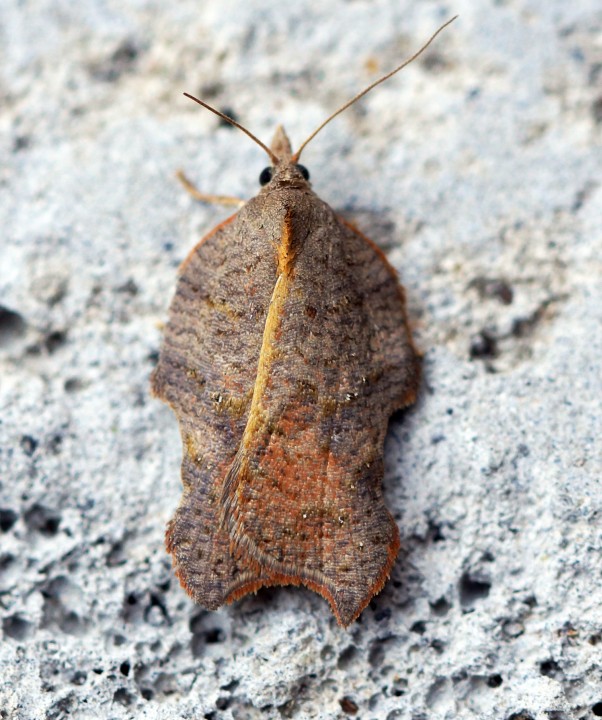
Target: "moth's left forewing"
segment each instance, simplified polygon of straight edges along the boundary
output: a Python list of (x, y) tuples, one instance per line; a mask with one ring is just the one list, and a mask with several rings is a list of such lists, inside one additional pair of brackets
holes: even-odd
[(168, 526), (166, 540), (178, 577), (188, 593), (204, 607), (213, 609), (261, 586), (268, 576), (260, 569), (251, 569), (232, 556), (230, 535), (222, 522), (221, 502), (224, 480), (234, 459), (243, 434), (254, 385), (266, 311), (275, 274), (273, 259), (266, 250), (273, 246), (273, 238), (262, 224), (263, 200), (254, 199), (195, 246), (181, 266), (158, 363), (152, 377), (153, 392), (170, 404), (178, 420), (183, 446), (181, 475), (184, 491), (178, 507)]

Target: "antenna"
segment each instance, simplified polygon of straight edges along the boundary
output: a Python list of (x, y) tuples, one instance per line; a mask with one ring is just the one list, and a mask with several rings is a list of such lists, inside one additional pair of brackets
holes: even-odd
[(439, 34), (459, 16), (456, 15), (439, 27), (436, 31), (420, 49), (396, 68), (371, 84), (366, 88), (347, 102), (327, 118), (301, 145), (292, 157), (291, 160), (296, 163), (299, 159), (302, 151), (311, 140), (332, 120), (378, 85), (382, 83), (410, 64), (422, 54)]
[(201, 100), (187, 93), (182, 93), (187, 97), (212, 112), (225, 121), (244, 132), (248, 136), (266, 152), (270, 158), (275, 167), (278, 163), (278, 158), (269, 148), (247, 129), (232, 118), (228, 116)]

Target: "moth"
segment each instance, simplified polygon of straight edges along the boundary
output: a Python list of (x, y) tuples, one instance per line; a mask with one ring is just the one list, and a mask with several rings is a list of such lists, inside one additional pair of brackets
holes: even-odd
[[(420, 380), (420, 360), (409, 331), (403, 291), (395, 271), (378, 248), (312, 192), (307, 169), (298, 162), (305, 146), (331, 119), (421, 54), (450, 21), (441, 27), (417, 53), (337, 110), (293, 153), (286, 132), (279, 126), (269, 148), (239, 124), (198, 99), (188, 96), (252, 137), (268, 154), (271, 165), (260, 174), (261, 191), (238, 211), (205, 236), (182, 263), (157, 366), (152, 375), (152, 392), (171, 406), (179, 423), (183, 443), (182, 498), (166, 532), (166, 544), (182, 586), (197, 603), (212, 610), (268, 585), (305, 585), (327, 599), (340, 626), (349, 626), (385, 584), (400, 547), (399, 531), (382, 497), (383, 447), (389, 415), (415, 401)], [(224, 200), (201, 194), (183, 177), (189, 191), (202, 200)]]

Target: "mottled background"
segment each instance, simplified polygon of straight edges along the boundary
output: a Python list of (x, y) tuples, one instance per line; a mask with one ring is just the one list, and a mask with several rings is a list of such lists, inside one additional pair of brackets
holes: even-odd
[[(155, 718), (200, 720), (297, 718), (563, 720), (602, 717), (601, 494), (602, 10), (598, 0), (399, 1), (375, 0), (221, 1), (3, 0), (0, 6), (0, 563), (0, 718), (24, 720)], [(195, 241), (228, 213), (194, 203), (178, 185), (173, 172), (182, 167), (205, 191), (251, 196), (266, 160), (259, 147), (180, 95), (187, 90), (232, 113), (266, 141), (281, 121), (297, 145), (329, 112), (419, 46), (440, 23), (457, 12), (461, 17), (423, 58), (336, 120), (303, 154), (318, 193), (382, 246), (407, 287), (412, 325), (426, 361), (420, 403), (390, 425), (385, 490), (405, 546), (388, 585), (347, 632), (337, 627), (324, 600), (303, 588), (271, 589), (212, 614), (195, 607), (174, 580), (163, 544), (164, 527), (179, 498), (180, 443), (175, 418), (147, 393), (178, 265)]]

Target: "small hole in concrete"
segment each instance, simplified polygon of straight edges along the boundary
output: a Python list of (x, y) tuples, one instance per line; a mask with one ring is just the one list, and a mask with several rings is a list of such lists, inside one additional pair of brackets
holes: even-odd
[(10, 509), (6, 508), (2, 508), (0, 511), (0, 531), (4, 532), (8, 532), (13, 526), (18, 518), (17, 513)]
[(39, 504), (34, 504), (25, 512), (24, 517), (25, 524), (30, 530), (39, 532), (42, 536), (51, 537), (57, 534), (61, 521), (61, 517), (56, 511)]
[(368, 661), (370, 665), (374, 668), (379, 667), (384, 662), (385, 656), (385, 650), (383, 645), (381, 641), (376, 640), (371, 644), (370, 649), (368, 655)]
[(29, 636), (32, 624), (17, 614), (3, 619), (2, 626), (4, 635), (18, 641), (24, 640)]
[(38, 446), (38, 441), (30, 435), (23, 435), (20, 440), (20, 444), (21, 448), (25, 455), (31, 457), (34, 453)]
[(482, 330), (479, 334), (473, 337), (470, 342), (469, 355), (471, 359), (492, 359), (498, 356), (497, 339), (486, 330)]
[(87, 674), (85, 672), (81, 671), (76, 671), (71, 679), (72, 684), (80, 686), (84, 684), (87, 678)]
[(473, 605), (476, 600), (487, 598), (491, 588), (491, 583), (483, 580), (472, 577), (469, 573), (464, 573), (461, 578), (459, 586), (460, 594), (460, 601), (463, 606), (468, 606)]
[(350, 645), (341, 652), (338, 659), (337, 663), (337, 667), (342, 670), (345, 670), (353, 662), (357, 655), (357, 651), (356, 646)]
[(114, 702), (126, 707), (131, 705), (135, 701), (135, 697), (125, 688), (119, 688), (114, 692), (113, 697)]
[(451, 605), (444, 596), (434, 602), (429, 604), (434, 615), (443, 617), (448, 613), (451, 608)]
[(66, 393), (74, 393), (84, 388), (84, 382), (77, 377), (73, 377), (65, 380), (64, 385), (64, 389)]
[(21, 315), (5, 307), (0, 306), (0, 346), (6, 346), (24, 335), (26, 331), (26, 324)]
[(488, 677), (487, 682), (488, 687), (492, 688), (496, 688), (501, 686), (503, 682), (502, 676), (498, 674), (493, 674)]
[(224, 634), (221, 628), (213, 628), (208, 630), (204, 634), (206, 644), (215, 644), (223, 642), (224, 638)]
[(44, 346), (49, 354), (52, 354), (58, 350), (62, 346), (66, 343), (67, 339), (67, 333), (63, 331), (57, 331), (49, 332), (44, 341)]
[(391, 612), (390, 608), (383, 608), (375, 612), (374, 617), (375, 621), (380, 622), (390, 619), (391, 616)]
[(552, 659), (548, 659), (540, 663), (540, 673), (545, 676), (556, 679), (558, 679), (563, 676), (562, 670), (560, 666), (556, 661)]

